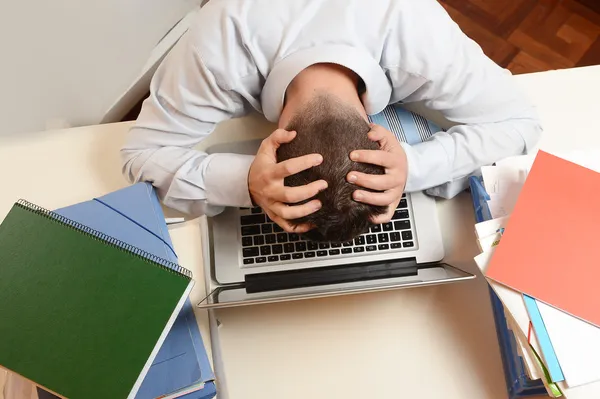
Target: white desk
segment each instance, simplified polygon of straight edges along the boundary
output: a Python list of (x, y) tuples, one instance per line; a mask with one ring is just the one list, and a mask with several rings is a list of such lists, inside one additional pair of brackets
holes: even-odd
[[(277, 399), (312, 398), (506, 398), (506, 391), (486, 284), (482, 277), (473, 281), (451, 285), (221, 310), (216, 313), (221, 325), (217, 330), (219, 345), (215, 346), (224, 368), (219, 370), (221, 396), (234, 399), (271, 398)], [(50, 209), (89, 199), (126, 186), (120, 173), (118, 150), (129, 124), (113, 124), (0, 138), (0, 221), (16, 200), (22, 197)], [(551, 151), (600, 147), (600, 66), (519, 76), (519, 81), (538, 107), (545, 129), (540, 148)], [(468, 195), (463, 193), (458, 199), (438, 203), (448, 261), (479, 274), (471, 258), (477, 253), (473, 231), (473, 213)], [(198, 279), (202, 276), (196, 227), (192, 224), (173, 230), (175, 245), (182, 256), (182, 264), (192, 270)], [(254, 118), (224, 123), (210, 142), (242, 137), (251, 138), (267, 135), (273, 126)], [(207, 314), (197, 311), (203, 332), (207, 334)], [(202, 294), (202, 284), (198, 284), (192, 296), (197, 300)]]

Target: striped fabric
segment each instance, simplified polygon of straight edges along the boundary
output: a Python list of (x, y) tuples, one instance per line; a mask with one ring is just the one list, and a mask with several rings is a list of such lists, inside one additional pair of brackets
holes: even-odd
[(411, 145), (427, 140), (434, 134), (442, 130), (436, 125), (417, 114), (406, 110), (400, 106), (400, 104), (388, 105), (381, 113), (368, 117), (371, 122), (382, 126), (394, 133), (396, 137), (399, 141), (406, 142)]

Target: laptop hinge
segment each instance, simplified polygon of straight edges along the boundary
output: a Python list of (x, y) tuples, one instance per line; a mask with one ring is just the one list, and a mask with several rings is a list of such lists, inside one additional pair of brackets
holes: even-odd
[(263, 273), (249, 274), (245, 276), (246, 293), (256, 293), (270, 291), (335, 284), (410, 276), (414, 276), (418, 274), (416, 258), (407, 258), (400, 260), (388, 260), (327, 267)]

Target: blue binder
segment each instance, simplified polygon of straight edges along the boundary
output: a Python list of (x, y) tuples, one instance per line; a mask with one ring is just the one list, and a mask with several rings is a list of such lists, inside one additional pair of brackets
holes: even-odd
[[(155, 255), (173, 262), (178, 262), (167, 228), (161, 206), (153, 187), (147, 183), (139, 183), (129, 187), (89, 201), (56, 210), (56, 213)], [(190, 388), (203, 388), (179, 397), (187, 399), (210, 399), (216, 395), (214, 377), (195, 318), (192, 305), (188, 299), (157, 355), (137, 394), (135, 399), (152, 399)], [(40, 397), (49, 398), (55, 397), (45, 392), (40, 392)]]
[[(518, 353), (517, 343), (513, 333), (508, 327), (502, 303), (490, 286), (489, 290), (496, 328), (509, 398), (514, 399), (525, 398), (538, 395), (544, 395), (548, 393), (541, 379), (533, 380), (528, 377), (526, 371), (526, 367), (523, 360)], [(489, 197), (484, 188), (481, 177), (472, 176), (469, 181), (474, 208), (477, 222), (481, 222), (492, 218), (487, 203)]]

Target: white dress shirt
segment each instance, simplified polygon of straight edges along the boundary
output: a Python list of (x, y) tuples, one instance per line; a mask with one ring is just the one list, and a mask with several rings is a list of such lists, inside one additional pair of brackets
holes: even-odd
[(336, 63), (354, 71), (367, 87), (361, 99), (368, 114), (378, 113), (391, 103), (422, 101), (428, 108), (440, 111), (448, 120), (460, 124), (417, 145), (403, 145), (408, 157), (408, 176), (406, 191), (427, 190), (434, 195), (451, 197), (464, 188), (465, 177), (480, 167), (512, 155), (524, 154), (535, 145), (541, 130), (534, 108), (518, 90), (511, 74), (485, 56), (479, 46), (465, 35), (435, 0), (212, 0), (200, 10), (197, 19), (159, 67), (151, 83), (151, 92), (134, 127), (130, 131), (122, 153), (125, 176), (131, 181), (151, 181), (167, 206), (195, 215), (216, 215), (226, 206), (251, 207), (247, 178), (253, 157), (234, 154), (207, 154), (193, 149), (223, 120), (241, 116), (254, 109), (276, 123), (282, 110), (286, 88), (301, 70), (316, 63)]

